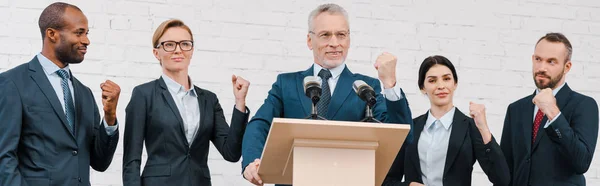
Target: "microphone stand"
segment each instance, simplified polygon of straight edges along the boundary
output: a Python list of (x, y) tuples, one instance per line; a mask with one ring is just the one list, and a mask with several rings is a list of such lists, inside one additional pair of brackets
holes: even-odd
[(378, 120), (373, 117), (373, 113), (370, 105), (368, 103), (366, 106), (365, 114), (365, 118), (362, 120), (360, 121), (363, 122), (380, 123), (382, 123), (382, 122)]
[(319, 115), (318, 114), (316, 104), (312, 103), (314, 104), (311, 104), (312, 106), (311, 114), (307, 117), (303, 119), (323, 120), (328, 120), (323, 117)]

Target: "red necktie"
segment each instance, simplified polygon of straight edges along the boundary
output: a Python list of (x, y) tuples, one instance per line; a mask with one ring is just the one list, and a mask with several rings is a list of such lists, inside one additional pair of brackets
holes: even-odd
[(535, 141), (538, 131), (539, 128), (544, 115), (542, 111), (539, 108), (536, 114), (533, 126), (533, 131), (532, 146)]

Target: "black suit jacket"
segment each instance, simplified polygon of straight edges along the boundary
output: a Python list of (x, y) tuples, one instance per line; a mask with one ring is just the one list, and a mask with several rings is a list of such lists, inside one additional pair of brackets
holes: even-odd
[(107, 134), (99, 114), (98, 109), (91, 90), (74, 77), (71, 79), (73, 87), (76, 111), (75, 116), (74, 132), (70, 131), (62, 106), (43, 69), (38, 59), (34, 57), (31, 61), (0, 74), (0, 185), (13, 186), (25, 185), (36, 186), (62, 185), (60, 186), (89, 185), (89, 167), (102, 172), (108, 168), (112, 160), (118, 141), (118, 129), (111, 137)]
[[(490, 181), (496, 185), (508, 185), (510, 178), (507, 164), (499, 145), (496, 142), (494, 138), (487, 144), (483, 144), (483, 139), (473, 119), (466, 116), (460, 110), (456, 109), (453, 120), (448, 149), (444, 168), (443, 185), (450, 186), (462, 186), (471, 185), (471, 181), (473, 166), (476, 160), (478, 161)], [(415, 139), (406, 144), (405, 167), (398, 167), (395, 161), (390, 171), (391, 172), (397, 171), (394, 169), (403, 169), (406, 176), (405, 183), (399, 182), (403, 177), (388, 174), (383, 185), (407, 185), (411, 182), (416, 182), (423, 183), (421, 175), (422, 175), (418, 150), (418, 143), (422, 131), (427, 122), (428, 112), (414, 119), (414, 135)]]
[[(124, 142), (123, 179), (125, 186), (154, 185), (158, 186), (169, 185), (211, 185), (210, 174), (207, 164), (209, 149), (211, 140), (226, 161), (235, 162), (241, 158), (241, 152), (242, 140), (249, 114), (241, 112), (234, 108), (231, 127), (227, 124), (221, 107), (216, 95), (210, 91), (194, 87), (198, 95), (201, 119), (197, 133), (190, 146), (185, 136), (183, 122), (178, 109), (163, 79), (156, 80), (140, 85), (134, 88), (131, 99), (126, 109), (126, 118)], [(140, 171), (141, 157), (143, 144), (145, 144), (148, 156), (143, 172), (140, 178)]]
[(598, 136), (598, 107), (596, 101), (591, 98), (573, 91), (566, 85), (556, 94), (557, 105), (561, 112), (560, 116), (545, 129), (543, 128), (548, 119), (544, 116), (535, 141), (532, 146), (532, 135), (534, 108), (532, 101), (535, 94), (523, 98), (509, 105), (506, 115), (501, 143), (501, 147), (507, 159), (512, 178), (511, 185), (517, 186), (526, 185), (540, 186), (544, 185), (569, 186), (581, 186), (586, 184), (583, 174), (587, 171), (590, 166)]

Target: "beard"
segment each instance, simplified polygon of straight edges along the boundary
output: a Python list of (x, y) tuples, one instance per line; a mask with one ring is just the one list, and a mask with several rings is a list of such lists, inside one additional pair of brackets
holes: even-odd
[[(533, 77), (537, 88), (540, 90), (547, 88), (549, 88), (554, 89), (563, 77), (564, 75), (564, 73), (559, 73), (556, 77), (552, 77), (548, 76), (545, 72), (536, 72)], [(545, 85), (541, 80), (536, 80), (536, 76), (538, 76), (539, 75), (543, 76), (548, 79), (548, 81)], [(564, 66), (562, 70), (561, 72), (564, 72)]]
[(77, 45), (71, 45), (66, 41), (64, 36), (61, 36), (60, 42), (58, 47), (55, 50), (55, 55), (59, 61), (60, 61), (65, 64), (77, 64), (82, 62), (84, 58), (84, 55), (81, 55), (78, 50), (79, 47), (75, 46)]

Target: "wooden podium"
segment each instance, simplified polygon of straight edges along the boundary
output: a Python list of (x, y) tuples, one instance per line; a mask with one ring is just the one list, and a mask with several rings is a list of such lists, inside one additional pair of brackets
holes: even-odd
[(294, 119), (274, 118), (263, 151), (258, 173), (264, 183), (283, 184), (294, 184), (294, 186), (360, 186), (381, 185), (402, 144), (410, 129), (410, 125), (396, 124), (353, 122), (316, 120)]

